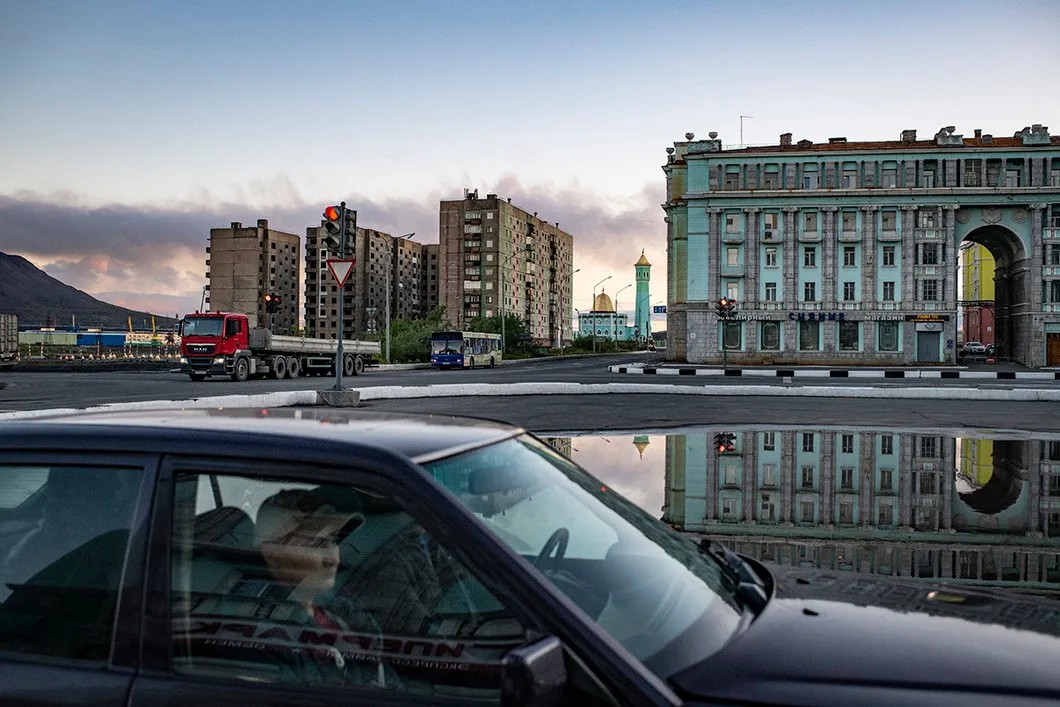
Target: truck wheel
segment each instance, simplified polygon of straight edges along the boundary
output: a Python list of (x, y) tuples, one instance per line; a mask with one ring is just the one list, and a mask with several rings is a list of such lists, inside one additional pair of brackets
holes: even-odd
[(240, 382), (245, 382), (249, 376), (249, 363), (245, 357), (241, 357), (236, 362), (231, 377), (233, 381)]
[(344, 376), (348, 377), (356, 375), (355, 361), (352, 355), (344, 356), (342, 370)]
[(206, 374), (198, 373), (189, 373), (189, 377), (192, 381), (199, 382), (203, 381), (207, 378)]
[(272, 361), (272, 374), (274, 379), (281, 380), (287, 377), (287, 361), (285, 357), (281, 356), (275, 356)]
[(289, 357), (287, 360), (288, 377), (293, 378), (299, 377), (302, 373), (300, 368), (299, 359), (296, 357)]
[(364, 360), (362, 356), (358, 355), (354, 357), (354, 375), (362, 375), (364, 372)]

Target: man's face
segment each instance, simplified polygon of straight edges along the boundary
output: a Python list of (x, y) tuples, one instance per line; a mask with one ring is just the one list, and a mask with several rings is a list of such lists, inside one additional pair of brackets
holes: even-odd
[(272, 573), (280, 581), (319, 591), (331, 589), (334, 585), (339, 559), (338, 534), (350, 518), (333, 513), (318, 511), (312, 515), (294, 514), (282, 533), (261, 543), (261, 550)]

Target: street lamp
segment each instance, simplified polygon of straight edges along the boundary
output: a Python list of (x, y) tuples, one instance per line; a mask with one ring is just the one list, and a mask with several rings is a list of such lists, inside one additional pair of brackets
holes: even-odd
[(590, 312), (592, 315), (592, 332), (591, 330), (593, 345), (593, 352), (596, 353), (596, 288), (604, 282), (610, 279), (613, 275), (609, 275), (597, 283), (593, 287), (593, 298)]
[(614, 301), (615, 311), (612, 317), (611, 326), (611, 336), (613, 342), (615, 339), (617, 325), (618, 305), (618, 294), (632, 286), (632, 283), (623, 287), (616, 291)]
[(394, 238), (388, 248), (388, 263), (386, 275), (385, 331), (386, 344), (385, 353), (385, 359), (388, 364), (391, 363), (390, 354), (391, 332), (391, 277), (393, 262), (393, 249), (397, 241), (410, 238), (414, 236), (416, 232), (411, 232)]
[[(559, 323), (557, 329), (557, 342), (556, 347), (559, 348), (562, 354), (563, 342), (563, 318), (564, 310), (562, 304), (562, 297), (563, 289), (561, 285), (558, 289), (558, 303)], [(560, 283), (566, 283), (575, 273), (580, 272), (580, 268), (579, 268), (572, 271), (565, 277), (559, 280)]]

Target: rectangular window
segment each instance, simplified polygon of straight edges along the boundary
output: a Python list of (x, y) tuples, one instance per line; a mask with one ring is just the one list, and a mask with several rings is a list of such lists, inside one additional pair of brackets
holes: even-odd
[(898, 331), (899, 327), (897, 322), (879, 322), (877, 329), (877, 346), (879, 351), (885, 351), (896, 352), (899, 350), (898, 345)]
[(842, 213), (842, 230), (845, 232), (855, 232), (856, 230), (857, 215), (855, 211), (849, 210), (844, 210)]
[(855, 282), (849, 281), (843, 283), (843, 301), (854, 301), (856, 298), (856, 293)]
[(763, 464), (762, 471), (763, 469), (763, 486), (776, 486), (776, 464)]
[(801, 469), (801, 484), (802, 488), (807, 488), (812, 489), (814, 485), (814, 467), (810, 466), (803, 466)]
[(882, 171), (881, 182), (881, 186), (884, 188), (893, 188), (897, 187), (897, 169), (885, 169)]
[(839, 517), (838, 522), (842, 524), (849, 524), (853, 523), (853, 504), (849, 501), (842, 501), (839, 505)]
[(818, 231), (818, 212), (804, 212), (804, 231), (808, 233), (813, 233)]
[(843, 188), (853, 189), (858, 187), (857, 170), (844, 170), (842, 174), (842, 184)]
[(1007, 170), (1005, 176), (1005, 186), (1011, 188), (1020, 186), (1020, 173), (1016, 170)]
[(922, 282), (922, 295), (921, 299), (926, 302), (935, 301), (939, 300), (938, 280), (926, 280)]
[(860, 348), (860, 323), (853, 321), (841, 321), (839, 324), (839, 343), (840, 351), (858, 351)]
[(893, 525), (893, 505), (889, 503), (881, 503), (879, 507), (879, 525)]
[(775, 451), (776, 445), (776, 432), (768, 432), (762, 433), (763, 447), (763, 451)]
[(882, 251), (882, 266), (889, 267), (895, 266), (895, 246), (883, 246)]
[(765, 229), (772, 230), (777, 228), (778, 218), (778, 213), (764, 213), (763, 216), (763, 225)]
[(1049, 301), (1053, 303), (1060, 303), (1060, 281), (1054, 280), (1049, 282), (1050, 288), (1050, 297)]
[(727, 172), (724, 177), (723, 189), (727, 191), (740, 190), (740, 174), (737, 172)]
[(880, 468), (880, 491), (889, 491), (893, 490), (893, 469), (887, 468)]
[(780, 348), (780, 325), (776, 322), (762, 322), (760, 333), (760, 349), (766, 351), (778, 351)]
[(935, 188), (935, 172), (926, 170), (922, 173), (921, 180), (921, 188)]
[(730, 247), (726, 249), (726, 265), (732, 267), (739, 266), (739, 249), (735, 247)]
[(802, 500), (800, 503), (800, 521), (805, 522), (813, 522), (815, 519), (815, 503), (811, 500)]
[(854, 434), (841, 434), (841, 452), (845, 454), (850, 454), (854, 453)]
[(739, 284), (735, 282), (727, 282), (726, 285), (726, 295), (728, 299), (734, 300), (738, 300), (739, 290)]
[(774, 282), (766, 282), (765, 285), (765, 301), (773, 302), (777, 301), (777, 284)]
[(843, 246), (843, 267), (854, 267), (857, 265), (856, 258), (856, 246)]
[(728, 465), (724, 467), (724, 485), (737, 485), (737, 470), (734, 466)]
[(937, 442), (935, 437), (921, 437), (921, 456), (927, 458), (935, 458), (937, 455)]
[(799, 350), (804, 351), (818, 351), (820, 348), (819, 321), (801, 321), (799, 324)]
[[(3, 529), (4, 558), (0, 578), (0, 651), (25, 659), (34, 656), (90, 662), (104, 669), (110, 656), (119, 589), (133, 516), (143, 476), (141, 469), (79, 465), (63, 466), (39, 465), (24, 462), (16, 465), (0, 464), (0, 506)], [(18, 680), (12, 676), (4, 685), (14, 685)]]
[(803, 189), (817, 189), (819, 185), (819, 178), (817, 172), (804, 172), (803, 179)]
[(967, 159), (963, 161), (964, 170), (962, 186), (971, 187), (975, 187), (982, 186), (982, 159)]
[(739, 233), (739, 214), (726, 214), (725, 219), (726, 233)]
[(816, 267), (816, 246), (806, 246), (804, 249), (804, 267)]
[(881, 454), (885, 455), (889, 455), (893, 454), (893, 435), (889, 434), (885, 434), (880, 437), (881, 443)]
[(802, 301), (811, 302), (816, 301), (816, 282), (805, 282), (804, 285), (804, 300)]
[(1055, 266), (1060, 265), (1060, 246), (1056, 245), (1049, 245), (1049, 264)]
[(802, 451), (805, 452), (813, 452), (815, 447), (814, 440), (814, 433), (801, 433)]
[(895, 211), (888, 210), (881, 213), (881, 230), (885, 232), (892, 232), (896, 231), (897, 216)]
[(932, 244), (921, 244), (921, 263), (925, 265), (937, 265), (939, 259), (938, 244), (930, 243)]
[(936, 213), (933, 211), (919, 211), (918, 216), (919, 228), (935, 228), (936, 224)]
[(736, 503), (734, 499), (730, 498), (724, 498), (723, 501), (723, 517), (730, 518), (735, 514)]
[(846, 490), (853, 490), (853, 479), (854, 471), (853, 467), (841, 467), (841, 489)]
[(895, 301), (895, 281), (885, 281), (882, 283), (883, 287), (883, 301)]
[(777, 267), (777, 249), (774, 247), (767, 247), (765, 250), (765, 267)]
[(742, 323), (738, 322), (726, 322), (724, 326), (724, 345), (727, 350), (738, 350), (742, 348)]
[(1051, 186), (1056, 187), (1060, 186), (1060, 170), (1054, 170), (1056, 169), (1050, 171), (1049, 184)]

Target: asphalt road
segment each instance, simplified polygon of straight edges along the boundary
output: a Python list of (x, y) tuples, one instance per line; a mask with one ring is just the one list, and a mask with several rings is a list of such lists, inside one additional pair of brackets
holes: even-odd
[[(669, 429), (674, 427), (717, 424), (789, 424), (923, 426), (1060, 431), (1060, 406), (1055, 403), (1009, 402), (974, 403), (969, 401), (826, 398), (659, 395), (639, 394), (474, 397), (365, 401), (363, 406), (377, 409), (461, 414), (502, 420), (537, 431)], [(180, 374), (168, 372), (48, 373), (16, 370), (0, 374), (0, 412), (89, 407), (112, 402), (170, 401), (216, 396), (330, 388), (333, 378), (302, 378), (294, 380), (252, 380), (242, 383), (219, 378), (197, 383)], [(493, 369), (442, 371), (426, 369), (400, 370), (374, 369), (362, 376), (345, 380), (349, 387), (420, 386), (441, 383), (514, 383), (551, 382), (584, 383), (630, 383), (667, 386), (750, 386), (777, 385), (776, 379), (691, 376), (652, 376), (611, 374), (606, 366), (644, 360), (643, 354), (622, 354), (510, 364)], [(969, 387), (969, 381), (926, 381), (826, 379), (808, 379), (792, 386), (821, 385), (891, 388), (929, 385)], [(1006, 381), (977, 384), (981, 388), (1054, 387), (1055, 383), (1036, 381)]]

